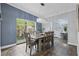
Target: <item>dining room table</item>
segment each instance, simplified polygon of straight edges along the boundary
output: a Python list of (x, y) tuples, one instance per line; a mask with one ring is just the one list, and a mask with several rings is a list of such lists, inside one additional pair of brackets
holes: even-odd
[[(38, 52), (42, 51), (42, 45), (43, 43), (43, 47), (45, 42), (42, 42), (46, 40), (45, 39), (47, 36), (45, 36), (45, 33), (38, 33), (40, 34), (32, 35), (31, 38), (37, 42), (37, 50)], [(53, 47), (53, 36), (51, 40), (50, 40), (52, 44)], [(43, 49), (45, 49), (44, 46)], [(48, 37), (49, 37), (50, 36), (48, 36)]]
[(45, 36), (41, 35), (34, 35), (36, 36), (32, 35), (31, 38), (37, 42), (37, 51), (39, 51), (39, 53), (42, 49), (41, 44), (43, 43), (41, 42)]

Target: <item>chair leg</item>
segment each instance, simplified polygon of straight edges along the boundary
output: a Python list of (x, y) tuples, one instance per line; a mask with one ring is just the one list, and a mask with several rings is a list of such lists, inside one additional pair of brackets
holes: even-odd
[(45, 50), (45, 41), (43, 44), (43, 50)]
[(26, 53), (27, 51), (27, 43), (26, 45)]
[(30, 46), (30, 55), (31, 57), (32, 50), (32, 46)]
[(36, 49), (36, 44), (35, 47)]

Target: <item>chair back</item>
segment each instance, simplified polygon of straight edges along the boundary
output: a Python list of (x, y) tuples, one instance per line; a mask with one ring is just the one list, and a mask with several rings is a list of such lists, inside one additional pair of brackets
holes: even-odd
[(30, 33), (24, 33), (27, 45), (28, 44), (32, 43), (31, 42), (31, 37)]
[(46, 40), (48, 42), (53, 39), (54, 33), (55, 32), (45, 32)]

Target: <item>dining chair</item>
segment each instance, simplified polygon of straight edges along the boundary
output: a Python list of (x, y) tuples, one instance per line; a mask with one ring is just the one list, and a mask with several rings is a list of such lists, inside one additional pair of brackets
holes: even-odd
[(26, 45), (26, 53), (27, 51), (27, 47), (31, 48), (30, 49), (30, 55), (32, 55), (32, 48), (34, 45), (36, 49), (36, 41), (32, 38), (31, 37), (30, 33), (25, 33)]
[(44, 50), (45, 50), (45, 39), (46, 39), (44, 35), (41, 39), (40, 37), (41, 41), (41, 49)]
[(52, 31), (48, 32), (45, 32), (46, 39), (45, 40), (45, 44), (48, 44), (52, 47), (54, 44), (54, 32)]
[(47, 48), (50, 43), (50, 36), (48, 32), (45, 32), (44, 37), (43, 44), (44, 50)]

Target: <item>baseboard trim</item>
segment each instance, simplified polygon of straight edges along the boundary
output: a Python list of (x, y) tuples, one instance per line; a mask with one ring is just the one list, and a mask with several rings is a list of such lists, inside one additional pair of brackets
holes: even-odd
[(73, 43), (69, 42), (68, 42), (69, 45), (77, 46), (78, 45)]
[(11, 47), (16, 45), (16, 43), (8, 45), (5, 46), (2, 46), (1, 49), (3, 49)]

